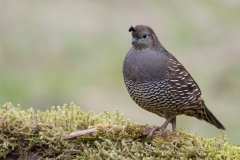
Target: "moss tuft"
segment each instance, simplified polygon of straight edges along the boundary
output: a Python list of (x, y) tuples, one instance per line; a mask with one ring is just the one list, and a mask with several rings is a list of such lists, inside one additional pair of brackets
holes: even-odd
[[(65, 105), (62, 107), (52, 107), (50, 111), (43, 112), (39, 111), (35, 112), (32, 108), (26, 111), (21, 110), (20, 104), (15, 108), (10, 102), (0, 107), (0, 143), (0, 158), (15, 159), (42, 159), (40, 158), (68, 159), (142, 159), (148, 160), (153, 159), (217, 159), (221, 160), (234, 159), (240, 159), (240, 147), (233, 145), (235, 144), (228, 143), (225, 137), (205, 139), (195, 134), (188, 134), (181, 130), (174, 134), (168, 131), (166, 137), (156, 134), (152, 140), (147, 140), (145, 132), (147, 127), (128, 120), (124, 120), (122, 115), (117, 111), (112, 114), (105, 112), (97, 115), (92, 112), (88, 112), (83, 110), (72, 103), (70, 106)], [(74, 131), (81, 130), (90, 129), (95, 127), (99, 132), (82, 136), (77, 139), (69, 141), (65, 141), (60, 138)]]

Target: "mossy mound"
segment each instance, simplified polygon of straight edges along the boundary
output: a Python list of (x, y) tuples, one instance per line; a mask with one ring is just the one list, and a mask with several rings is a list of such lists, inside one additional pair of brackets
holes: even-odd
[[(224, 137), (205, 139), (194, 134), (188, 134), (182, 131), (178, 131), (175, 135), (167, 132), (167, 137), (155, 135), (152, 140), (147, 140), (144, 132), (147, 126), (141, 125), (128, 120), (124, 120), (117, 110), (112, 115), (107, 112), (97, 115), (92, 112), (87, 112), (78, 107), (73, 104), (69, 106), (65, 105), (62, 107), (52, 107), (51, 111), (42, 112), (40, 111), (35, 112), (32, 108), (26, 111), (21, 110), (21, 106), (14, 107), (10, 102), (0, 107), (0, 132), (0, 159), (6, 158), (7, 159), (94, 159), (144, 159), (148, 160), (153, 159), (217, 159), (222, 160), (240, 159), (240, 147), (233, 145), (235, 144), (228, 143)], [(74, 131), (88, 129), (90, 128), (96, 128), (98, 132), (90, 135), (86, 135), (70, 141), (62, 140), (62, 137)]]

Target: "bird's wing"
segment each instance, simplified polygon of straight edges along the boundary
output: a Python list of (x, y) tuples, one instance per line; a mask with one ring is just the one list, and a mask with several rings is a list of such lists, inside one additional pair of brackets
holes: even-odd
[(190, 106), (194, 105), (198, 101), (198, 97), (202, 96), (201, 95), (201, 91), (197, 84), (188, 72), (180, 62), (179, 62), (173, 57), (174, 58), (170, 58), (169, 61), (167, 68), (168, 85), (168, 90), (170, 91), (171, 95), (175, 97), (176, 100), (180, 100), (179, 103), (183, 105), (181, 106)]

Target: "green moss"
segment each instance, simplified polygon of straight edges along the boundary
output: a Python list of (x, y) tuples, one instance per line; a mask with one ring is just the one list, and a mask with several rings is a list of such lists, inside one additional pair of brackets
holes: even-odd
[[(87, 112), (78, 107), (73, 104), (69, 106), (65, 105), (62, 107), (54, 107), (49, 111), (43, 112), (39, 111), (35, 112), (32, 108), (26, 111), (21, 110), (21, 106), (14, 107), (10, 102), (0, 107), (0, 158), (13, 158), (26, 159), (27, 156), (30, 159), (36, 158), (53, 159), (140, 159), (144, 159), (148, 160), (153, 159), (215, 159), (223, 160), (234, 159), (240, 159), (240, 147), (227, 142), (225, 137), (205, 139), (195, 134), (188, 134), (181, 130), (174, 134), (168, 131), (166, 137), (159, 135), (155, 135), (152, 140), (147, 140), (145, 131), (147, 127), (131, 121), (123, 119), (121, 114), (117, 111), (112, 114), (105, 112), (97, 115), (92, 112)], [(87, 129), (96, 128), (100, 131), (91, 135), (83, 136), (75, 140), (65, 141), (60, 138), (74, 131)]]

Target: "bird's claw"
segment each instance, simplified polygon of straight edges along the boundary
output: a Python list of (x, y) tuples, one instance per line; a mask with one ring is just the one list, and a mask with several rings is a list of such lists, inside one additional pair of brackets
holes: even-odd
[(149, 134), (148, 133), (147, 139), (151, 139), (155, 131), (160, 130), (165, 134), (166, 133), (164, 128), (162, 127), (156, 126), (158, 127), (154, 127)]

